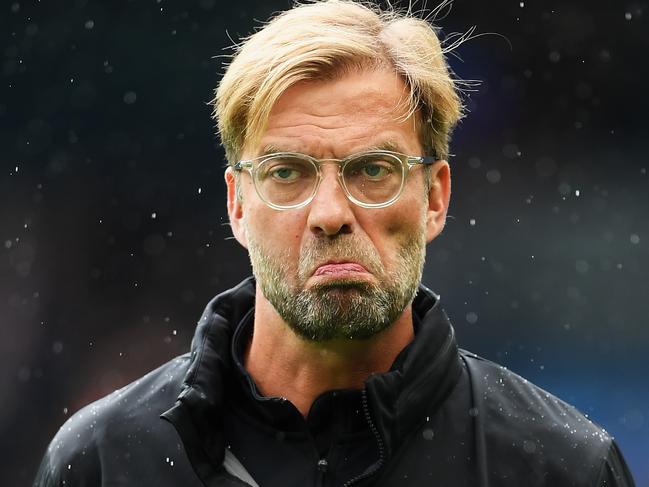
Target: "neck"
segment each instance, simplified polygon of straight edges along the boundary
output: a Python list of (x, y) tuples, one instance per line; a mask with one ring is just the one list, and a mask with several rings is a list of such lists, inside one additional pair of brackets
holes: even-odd
[(408, 306), (397, 320), (388, 328), (375, 336), (365, 340), (335, 340), (320, 342), (312, 342), (297, 336), (281, 318), (270, 304), (257, 287), (253, 336), (244, 358), (245, 366), (263, 395), (284, 397), (292, 402), (305, 417), (314, 400), (325, 391), (339, 389), (362, 389), (365, 381), (371, 374), (387, 372), (398, 354), (413, 338), (412, 308)]

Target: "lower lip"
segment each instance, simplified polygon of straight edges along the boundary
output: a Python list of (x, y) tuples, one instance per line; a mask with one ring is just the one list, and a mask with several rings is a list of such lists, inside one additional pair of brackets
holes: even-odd
[(369, 272), (364, 267), (358, 264), (350, 263), (341, 263), (339, 264), (327, 264), (317, 268), (313, 275), (316, 276), (324, 276), (339, 277), (362, 274), (366, 274)]

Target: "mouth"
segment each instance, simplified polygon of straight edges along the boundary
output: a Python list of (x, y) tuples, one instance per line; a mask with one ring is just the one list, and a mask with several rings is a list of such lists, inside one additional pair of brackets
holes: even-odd
[(327, 262), (318, 266), (315, 270), (312, 275), (316, 277), (323, 276), (332, 277), (336, 278), (358, 276), (362, 274), (369, 274), (368, 270), (363, 266), (355, 262), (346, 261), (344, 262)]

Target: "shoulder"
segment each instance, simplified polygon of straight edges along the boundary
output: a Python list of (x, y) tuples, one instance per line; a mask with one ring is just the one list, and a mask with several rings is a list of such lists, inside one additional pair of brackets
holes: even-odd
[(100, 478), (102, 457), (108, 452), (124, 451), (131, 442), (141, 445), (149, 437), (155, 437), (156, 429), (164, 428), (166, 423), (159, 419), (160, 414), (172, 406), (181, 390), (182, 382), (189, 364), (189, 353), (171, 360), (137, 380), (86, 406), (70, 417), (59, 430), (49, 445), (33, 486), (42, 486), (59, 485), (66, 477), (90, 479)]
[[(535, 475), (544, 476), (544, 486), (548, 476), (555, 481), (555, 485), (599, 485), (599, 479), (612, 467), (622, 471), (618, 474), (623, 478), (626, 468), (612, 438), (603, 428), (593, 422), (574, 407), (504, 367), (465, 351), (461, 351), (470, 379), (475, 408), (474, 413), (486, 447), (488, 460), (497, 461), (495, 455), (506, 459), (512, 470), (526, 471), (531, 481)], [(500, 473), (508, 475), (501, 462)], [(628, 485), (625, 483), (612, 483), (609, 485)]]

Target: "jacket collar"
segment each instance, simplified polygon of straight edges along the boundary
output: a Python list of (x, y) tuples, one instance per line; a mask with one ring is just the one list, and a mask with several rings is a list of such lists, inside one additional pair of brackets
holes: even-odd
[[(231, 341), (236, 328), (245, 316), (254, 307), (255, 293), (255, 280), (248, 278), (235, 287), (215, 297), (207, 306), (198, 324), (192, 343), (189, 369), (182, 383), (182, 388), (175, 405), (161, 416), (176, 427), (195, 470), (208, 486), (213, 478), (224, 474), (223, 465), (225, 450), (225, 442), (220, 425), (226, 392), (225, 387), (232, 373)], [(372, 420), (383, 440), (386, 459), (390, 456), (407, 435), (435, 411), (457, 382), (461, 371), (461, 364), (453, 329), (446, 315), (439, 305), (439, 296), (421, 285), (413, 304), (413, 312), (415, 323), (415, 338), (397, 357), (390, 371), (369, 377), (365, 384)]]

